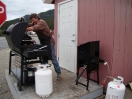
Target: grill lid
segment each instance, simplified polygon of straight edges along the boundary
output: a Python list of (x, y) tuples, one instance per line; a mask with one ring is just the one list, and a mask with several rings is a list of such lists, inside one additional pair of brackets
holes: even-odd
[(21, 23), (17, 23), (10, 25), (4, 33), (6, 34), (6, 36), (9, 46), (11, 46), (15, 47), (20, 48), (22, 41), (23, 38), (27, 27), (28, 23), (24, 22), (19, 22)]

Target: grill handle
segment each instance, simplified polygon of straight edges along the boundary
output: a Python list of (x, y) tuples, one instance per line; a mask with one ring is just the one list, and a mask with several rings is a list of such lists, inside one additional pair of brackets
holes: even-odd
[(47, 47), (47, 45), (44, 46), (39, 48), (39, 50)]
[(9, 36), (10, 32), (5, 30), (1, 32), (3, 33), (1, 34), (6, 34), (7, 35), (8, 34)]

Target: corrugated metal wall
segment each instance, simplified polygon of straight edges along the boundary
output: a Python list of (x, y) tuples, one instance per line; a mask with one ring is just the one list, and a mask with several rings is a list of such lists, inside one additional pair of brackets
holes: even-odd
[[(132, 40), (132, 14), (132, 1), (130, 0), (78, 0), (78, 45), (85, 43), (89, 41), (100, 40), (100, 57), (101, 59), (105, 59), (109, 64), (111, 71), (112, 76), (116, 77), (117, 76), (121, 76), (123, 77), (125, 81), (124, 83), (126, 83), (130, 81), (132, 81), (132, 55), (132, 48), (131, 44)], [(100, 81), (104, 80), (104, 79), (107, 75), (108, 74), (107, 67), (100, 63), (100, 71), (99, 69), (100, 77)], [(57, 33), (57, 24), (58, 20), (57, 21), (58, 15), (58, 2), (60, 2), (63, 0), (55, 0), (55, 26), (54, 28), (56, 33)], [(96, 77), (95, 73), (91, 76), (96, 79)], [(55, 39), (57, 39), (57, 35), (58, 34), (55, 34)]]

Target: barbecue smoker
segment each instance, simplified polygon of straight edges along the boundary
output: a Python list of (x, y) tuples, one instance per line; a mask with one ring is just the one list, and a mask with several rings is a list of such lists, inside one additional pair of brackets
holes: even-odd
[[(9, 66), (9, 74), (11, 74), (11, 72), (14, 74), (18, 81), (18, 88), (20, 92), (22, 90), (22, 86), (26, 84), (30, 84), (34, 82), (34, 76), (35, 68), (31, 68), (27, 66), (27, 65), (35, 63), (41, 63), (42, 65), (42, 59), (46, 58), (47, 60), (48, 54), (48, 46), (46, 45), (32, 44), (28, 43), (27, 45), (23, 44), (25, 32), (27, 27), (28, 23), (24, 22), (19, 22), (21, 23), (16, 23), (9, 26), (6, 31), (5, 31), (2, 33), (6, 35), (6, 39), (9, 46), (11, 50), (10, 49)], [(20, 58), (19, 62), (17, 62), (21, 65), (19, 66), (15, 66), (17, 67), (19, 68), (14, 68), (12, 65), (13, 58), (16, 57), (16, 56)], [(27, 42), (29, 41), (27, 40), (26, 40)], [(16, 63), (15, 65), (17, 65)]]
[[(76, 85), (80, 84), (86, 87), (86, 90), (88, 90), (89, 84), (89, 80), (91, 80), (97, 82), (98, 85), (99, 83), (99, 72), (98, 74), (99, 70), (99, 62), (101, 62), (101, 59), (99, 59), (99, 45), (100, 41), (90, 41), (92, 42), (88, 42), (84, 44), (78, 46), (77, 57), (78, 55), (77, 62), (77, 72)], [(83, 72), (84, 74), (86, 70), (87, 82), (87, 84), (82, 84), (84, 83), (79, 82), (80, 77), (83, 75)], [(94, 72), (96, 71), (97, 76), (97, 80), (94, 80), (90, 78), (90, 74), (93, 72)]]

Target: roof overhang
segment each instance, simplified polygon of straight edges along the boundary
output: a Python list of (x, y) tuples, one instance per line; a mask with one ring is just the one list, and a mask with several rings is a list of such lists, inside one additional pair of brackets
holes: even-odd
[(54, 0), (41, 0), (44, 2), (42, 3), (50, 4), (54, 4)]

